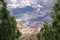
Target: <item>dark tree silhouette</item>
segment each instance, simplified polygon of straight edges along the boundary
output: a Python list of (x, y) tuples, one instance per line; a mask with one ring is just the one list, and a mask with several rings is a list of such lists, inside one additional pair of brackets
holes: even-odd
[(20, 36), (21, 36), (21, 34), (17, 28), (16, 24), (17, 24), (13, 16), (10, 15), (8, 10), (7, 9), (6, 2), (4, 0), (0, 0), (0, 40), (14, 40)]
[[(53, 10), (54, 11), (51, 15), (51, 17), (53, 20), (52, 19), (52, 24), (50, 26), (48, 23), (44, 24), (44, 28), (40, 29), (42, 30), (37, 34), (37, 38), (40, 40), (40, 37), (46, 38), (44, 39), (47, 40), (60, 40), (60, 0), (58, 0), (56, 4), (54, 5)], [(40, 36), (38, 36), (39, 34)]]

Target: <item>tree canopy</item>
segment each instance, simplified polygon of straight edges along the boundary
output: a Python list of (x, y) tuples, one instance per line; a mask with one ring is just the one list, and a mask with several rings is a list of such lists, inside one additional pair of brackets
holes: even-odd
[(43, 36), (44, 40), (60, 40), (60, 0), (58, 0), (56, 4), (54, 5), (53, 9), (53, 13), (51, 15), (52, 20), (53, 18), (51, 25), (50, 25), (47, 23), (44, 24), (44, 26), (37, 35), (38, 40), (40, 40), (41, 36), (42, 38)]
[[(7, 8), (6, 3), (4, 0), (0, 0), (0, 40), (14, 40), (20, 36), (21, 36), (21, 32), (17, 29), (17, 25), (16, 21), (14, 17), (10, 15), (10, 13)], [(1, 5), (2, 5), (2, 6), (1, 7)]]

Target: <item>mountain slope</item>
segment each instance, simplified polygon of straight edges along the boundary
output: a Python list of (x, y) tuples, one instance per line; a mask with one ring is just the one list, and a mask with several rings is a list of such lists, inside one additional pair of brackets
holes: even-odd
[(19, 0), (21, 1), (17, 0), (13, 0), (15, 1), (9, 0), (8, 3), (8, 5), (7, 6), (10, 11), (11, 11), (11, 15), (12, 15), (17, 19), (22, 19), (22, 20), (24, 24), (23, 25), (21, 21), (22, 26), (26, 25), (25, 26), (33, 27), (37, 26), (41, 24), (45, 21), (48, 20), (46, 21), (51, 22), (51, 18), (49, 16), (53, 11), (52, 12), (52, 8), (54, 4), (56, 1), (57, 0)]

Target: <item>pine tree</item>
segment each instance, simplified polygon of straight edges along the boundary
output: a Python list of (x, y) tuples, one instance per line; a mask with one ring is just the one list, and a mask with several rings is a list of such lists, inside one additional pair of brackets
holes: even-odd
[(58, 0), (58, 1), (53, 8), (54, 11), (51, 17), (52, 17), (53, 21), (52, 22), (52, 27), (56, 29), (56, 35), (55, 36), (56, 40), (60, 40), (60, 0)]
[(14, 40), (20, 36), (21, 36), (21, 34), (17, 28), (16, 24), (17, 24), (13, 16), (10, 15), (8, 10), (7, 9), (6, 2), (4, 0), (0, 0), (0, 40)]
[[(60, 40), (60, 0), (58, 0), (56, 4), (54, 5), (53, 10), (54, 11), (51, 15), (51, 17), (53, 20), (52, 19), (52, 24), (51, 25), (47, 24), (44, 24), (44, 28), (41, 29), (41, 30), (37, 35), (38, 39), (41, 40), (38, 38), (41, 37), (46, 38), (43, 40)], [(38, 37), (39, 34), (41, 36)]]

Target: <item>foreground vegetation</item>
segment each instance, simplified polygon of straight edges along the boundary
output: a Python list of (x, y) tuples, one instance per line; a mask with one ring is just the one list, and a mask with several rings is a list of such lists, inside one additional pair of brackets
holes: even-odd
[(21, 37), (21, 34), (17, 28), (16, 24), (17, 24), (14, 18), (15, 17), (13, 17), (10, 15), (8, 10), (7, 9), (6, 3), (5, 0), (0, 0), (0, 40), (14, 40), (18, 38), (20, 35)]
[(51, 17), (53, 20), (52, 19), (52, 24), (49, 25), (48, 23), (45, 23), (43, 28), (41, 30), (37, 35), (38, 40), (60, 40), (60, 0), (58, 0), (56, 4), (54, 5), (53, 10), (53, 14), (52, 12)]

